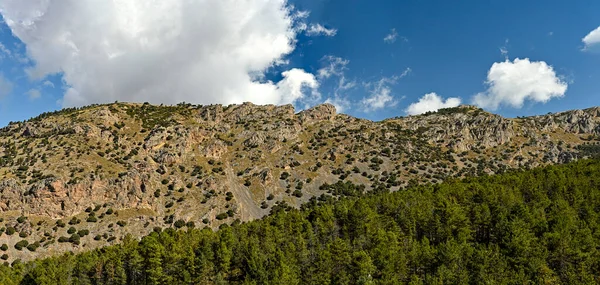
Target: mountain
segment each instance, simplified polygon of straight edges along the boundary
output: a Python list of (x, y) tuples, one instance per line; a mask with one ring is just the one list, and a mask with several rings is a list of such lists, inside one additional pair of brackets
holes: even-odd
[(176, 228), (209, 227), (215, 230), (221, 225), (248, 221), (262, 217), (274, 209), (300, 206), (314, 196), (344, 196), (344, 191), (330, 185), (347, 180), (369, 191), (397, 191), (413, 185), (440, 182), (453, 178), (502, 173), (510, 169), (530, 168), (548, 164), (567, 162), (600, 154), (600, 107), (531, 117), (512, 119), (489, 113), (472, 106), (462, 106), (416, 116), (400, 117), (374, 122), (337, 113), (333, 105), (325, 104), (296, 113), (292, 106), (257, 106), (252, 104), (199, 106), (195, 105), (158, 106), (147, 104), (116, 103), (68, 109), (44, 114), (25, 122), (12, 123), (0, 130), (0, 217), (2, 226), (0, 239), (6, 261), (29, 260), (68, 251), (78, 252), (120, 242), (128, 233), (138, 238), (160, 228)]

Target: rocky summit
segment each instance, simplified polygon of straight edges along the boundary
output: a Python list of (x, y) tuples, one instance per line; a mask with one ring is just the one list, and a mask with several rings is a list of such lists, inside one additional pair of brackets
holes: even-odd
[(220, 225), (249, 221), (266, 215), (274, 208), (298, 207), (312, 197), (324, 195), (339, 197), (345, 194), (330, 189), (329, 185), (348, 182), (364, 186), (365, 191), (397, 191), (414, 184), (435, 183), (454, 178), (501, 173), (514, 168), (529, 168), (551, 163), (563, 163), (595, 155), (600, 152), (600, 107), (524, 118), (504, 118), (471, 106), (461, 106), (415, 116), (393, 118), (376, 122), (336, 113), (334, 106), (326, 104), (298, 112), (291, 106), (259, 106), (248, 103), (227, 106), (215, 105), (204, 106), (185, 104), (170, 106), (143, 104), (116, 103), (68, 109), (44, 114), (25, 122), (12, 123), (0, 130), (0, 242), (6, 261), (27, 260), (68, 251), (76, 252), (116, 243), (129, 234), (138, 238), (160, 228), (208, 227), (216, 230)]

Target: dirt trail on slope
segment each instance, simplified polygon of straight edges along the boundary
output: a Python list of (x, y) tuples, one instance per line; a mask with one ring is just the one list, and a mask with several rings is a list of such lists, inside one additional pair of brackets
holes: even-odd
[(252, 198), (249, 192), (248, 188), (245, 187), (238, 182), (232, 168), (225, 164), (227, 181), (230, 190), (233, 194), (235, 199), (238, 203), (238, 205), (242, 221), (247, 221), (255, 219), (260, 218), (265, 215), (264, 211), (262, 210)]

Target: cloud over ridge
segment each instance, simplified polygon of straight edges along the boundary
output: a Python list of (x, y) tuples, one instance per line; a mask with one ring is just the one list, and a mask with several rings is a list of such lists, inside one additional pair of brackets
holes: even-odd
[(494, 63), (488, 72), (486, 83), (488, 89), (484, 92), (479, 93), (474, 96), (472, 100), (474, 105), (492, 110), (497, 110), (501, 105), (505, 105), (515, 108), (521, 108), (526, 100), (544, 103), (554, 98), (558, 98), (564, 96), (568, 86), (555, 72), (553, 68), (544, 61), (530, 61), (528, 58), (522, 59), (517, 58), (512, 61), (508, 60)]
[(276, 82), (258, 82), (254, 80), (256, 74), (263, 74), (269, 68), (282, 63), (285, 57), (293, 51), (298, 31), (295, 27), (295, 13), (285, 0), (250, 0), (188, 1), (130, 0), (92, 1), (69, 0), (59, 1), (35, 0), (29, 1), (8, 0), (0, 2), (0, 11), (14, 35), (27, 45), (27, 54), (35, 64), (26, 70), (30, 78), (42, 81), (49, 75), (62, 73), (66, 88), (63, 100), (63, 106), (79, 106), (92, 103), (119, 101), (144, 101), (173, 104), (184, 101), (203, 104), (212, 103), (228, 104), (249, 101), (259, 104), (285, 104), (318, 96), (318, 83), (315, 76), (300, 69), (293, 69), (283, 72), (283, 80)]

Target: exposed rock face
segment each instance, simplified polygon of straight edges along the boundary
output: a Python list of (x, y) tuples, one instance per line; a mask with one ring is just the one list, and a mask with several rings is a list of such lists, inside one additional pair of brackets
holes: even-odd
[[(365, 185), (368, 190), (380, 183), (393, 191), (408, 185), (408, 181), (436, 183), (451, 177), (498, 173), (511, 168), (530, 167), (551, 163), (562, 163), (600, 153), (600, 108), (594, 108), (516, 119), (504, 118), (471, 106), (464, 106), (416, 116), (402, 117), (374, 122), (336, 113), (334, 105), (324, 104), (296, 113), (293, 106), (259, 106), (254, 104), (195, 106), (187, 104), (164, 106), (120, 103), (94, 106), (45, 115), (27, 122), (15, 123), (0, 129), (0, 217), (6, 222), (1, 226), (11, 226), (30, 233), (30, 240), (49, 239), (34, 253), (11, 251), (9, 261), (19, 258), (25, 260), (58, 252), (95, 248), (113, 242), (105, 238), (96, 241), (93, 236), (106, 234), (115, 240), (127, 234), (144, 235), (156, 227), (171, 227), (177, 219), (214, 228), (237, 219), (245, 221), (265, 216), (277, 201), (297, 206), (316, 195), (327, 194), (318, 187), (325, 183), (333, 183), (342, 180)], [(56, 241), (66, 230), (55, 226), (58, 220), (73, 221), (75, 227), (90, 229), (91, 235), (82, 239), (85, 246), (76, 247)], [(11, 248), (18, 238), (0, 235), (0, 243), (8, 243)], [(30, 218), (31, 223), (18, 223), (16, 218), (22, 215)], [(107, 226), (119, 222), (128, 226)]]
[(335, 107), (331, 104), (326, 103), (326, 104), (319, 105), (309, 109), (303, 111), (298, 114), (298, 117), (303, 124), (309, 124), (318, 121), (332, 121), (335, 117), (337, 113)]

